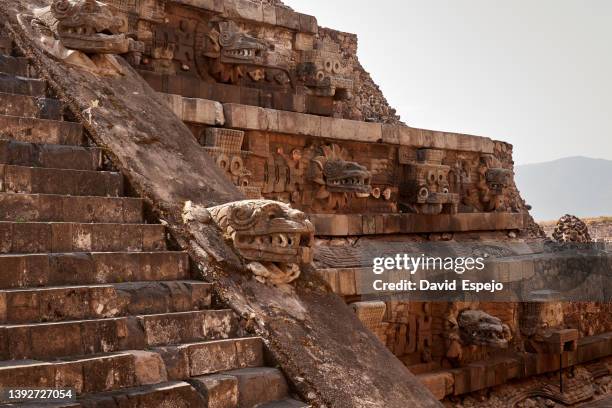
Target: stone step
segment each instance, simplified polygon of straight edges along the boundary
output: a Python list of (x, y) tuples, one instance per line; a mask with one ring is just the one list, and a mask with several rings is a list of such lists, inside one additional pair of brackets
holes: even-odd
[(109, 318), (134, 315), (182, 312), (208, 309), (211, 305), (212, 284), (199, 281), (171, 281), (167, 282), (134, 282), (110, 284), (17, 289), (0, 291), (0, 324), (17, 324)]
[(264, 362), (264, 352), (263, 341), (257, 337), (250, 338), (226, 339), (159, 347), (152, 350), (160, 354), (165, 363), (169, 379), (176, 380), (216, 373), (223, 371), (263, 366)]
[(0, 360), (43, 360), (74, 356), (80, 356), (134, 349), (139, 350), (158, 346), (177, 345), (183, 343), (206, 341), (235, 337), (238, 331), (238, 322), (232, 310), (203, 310), (195, 311), (133, 316), (92, 320), (83, 320), (48, 323), (38, 323), (15, 325), (0, 325)]
[(0, 114), (0, 138), (16, 140), (25, 142), (68, 145), (83, 145), (85, 141), (82, 124), (64, 121), (60, 121), (32, 118), (26, 118)]
[[(31, 72), (27, 58), (21, 57), (14, 57), (6, 55), (0, 53), (0, 73), (2, 73), (24, 77), (31, 77)], [(0, 39), (0, 52), (2, 48), (2, 39)]]
[[(203, 396), (194, 388), (189, 383), (181, 381), (171, 381), (157, 384), (140, 386), (116, 391), (84, 396), (78, 400), (77, 405), (66, 405), (65, 408), (174, 408), (196, 408), (200, 407), (205, 408), (209, 407), (205, 402)], [(57, 408), (64, 408), (63, 404)]]
[[(59, 100), (55, 99), (15, 94), (3, 93), (0, 92), (0, 114), (4, 115), (44, 119), (61, 121), (63, 118), (63, 105)], [(1, 68), (1, 58), (0, 60), (0, 70)]]
[(116, 172), (56, 169), (7, 165), (0, 164), (0, 191), (7, 192), (35, 194), (53, 194), (79, 196), (104, 196), (117, 197), (123, 195), (123, 176)]
[(3, 387), (12, 388), (71, 388), (78, 394), (82, 394), (102, 392), (137, 386), (142, 375), (137, 375), (137, 368), (147, 363), (154, 366), (156, 357), (152, 355), (144, 356), (140, 353), (121, 352), (88, 357), (73, 358), (51, 361), (25, 360), (0, 362), (0, 383)]
[(163, 252), (131, 252), (81, 253), (51, 254), (0, 255), (0, 289), (11, 289), (33, 287), (116, 283), (146, 281), (166, 281), (190, 279), (189, 262), (188, 255), (183, 252)]
[(165, 226), (157, 224), (133, 224), (69, 223), (32, 223), (0, 222), (0, 254), (25, 254), (48, 253), (85, 252), (119, 252), (162, 251), (166, 250)]
[(0, 220), (20, 222), (66, 222), (89, 223), (95, 222), (104, 223), (143, 223), (143, 201), (139, 198), (115, 197), (97, 197), (33, 194), (0, 193)]
[(275, 368), (264, 367), (248, 368), (230, 371), (222, 373), (236, 378), (238, 386), (238, 408), (249, 408), (258, 407), (262, 404), (268, 403), (285, 399), (288, 397), (288, 385), (281, 371)]
[(309, 408), (310, 405), (300, 401), (289, 398), (285, 399), (268, 403), (258, 406), (258, 408)]
[(0, 164), (6, 164), (33, 167), (38, 167), (62, 169), (83, 170), (97, 171), (103, 166), (103, 155), (101, 149), (93, 147), (87, 147), (47, 144), (40, 144), (14, 141), (12, 140), (0, 140)]
[(12, 73), (8, 73), (0, 72), (0, 92), (14, 94), (19, 94), (40, 97), (46, 97), (47, 84), (45, 80), (16, 75)]

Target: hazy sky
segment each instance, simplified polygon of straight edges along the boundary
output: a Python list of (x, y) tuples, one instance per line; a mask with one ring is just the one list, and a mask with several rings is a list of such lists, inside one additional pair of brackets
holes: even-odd
[(520, 164), (538, 162), (576, 155), (612, 159), (612, 0), (369, 0), (285, 0), (294, 10), (317, 16), (320, 25), (358, 34), (360, 60), (407, 123), (412, 126), (469, 133), (507, 141), (515, 145), (515, 163)]

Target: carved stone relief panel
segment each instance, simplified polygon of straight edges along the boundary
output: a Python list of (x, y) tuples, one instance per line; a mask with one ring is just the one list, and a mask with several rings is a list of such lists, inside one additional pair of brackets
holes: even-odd
[(400, 204), (406, 211), (422, 214), (434, 215), (444, 213), (454, 213), (458, 212), (459, 194), (451, 191), (451, 173), (452, 167), (442, 163), (446, 151), (434, 149), (418, 149), (413, 155), (403, 150), (399, 156), (399, 160), (406, 163), (401, 166), (400, 175)]
[(242, 150), (242, 146), (244, 137), (244, 132), (230, 129), (212, 128), (206, 128), (200, 138), (200, 143), (204, 146), (204, 150), (209, 153), (218, 166), (222, 169), (230, 180), (249, 198), (256, 199), (261, 197), (261, 188), (252, 184), (252, 173), (246, 167), (245, 160), (252, 152)]

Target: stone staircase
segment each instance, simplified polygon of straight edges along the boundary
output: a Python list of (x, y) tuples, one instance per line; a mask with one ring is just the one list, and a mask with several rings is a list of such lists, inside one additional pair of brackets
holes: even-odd
[[(213, 302), (211, 284), (192, 279), (187, 253), (169, 251), (164, 226), (144, 223), (142, 199), (124, 196), (123, 176), (107, 167), (102, 150), (89, 145), (80, 124), (65, 121), (62, 103), (51, 97), (44, 80), (38, 79), (25, 58), (16, 57), (10, 40), (0, 35), (0, 213), (0, 387), (73, 388), (79, 396), (77, 402), (49, 404), (54, 407), (143, 407), (307, 407), (303, 403), (290, 399), (286, 380), (278, 369), (265, 367), (263, 342), (260, 338), (246, 337), (235, 314)], [(38, 402), (6, 405), (27, 407), (48, 406)]]

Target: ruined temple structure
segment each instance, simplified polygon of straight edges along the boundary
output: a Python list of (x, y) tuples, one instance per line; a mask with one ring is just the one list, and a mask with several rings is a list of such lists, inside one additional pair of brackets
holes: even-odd
[[(514, 182), (512, 145), (485, 137), (406, 127), (357, 60), (357, 36), (318, 26), (316, 18), (296, 11), (274, 0), (2, 0), (0, 6), (0, 387), (73, 388), (79, 399), (48, 406), (93, 408), (206, 407), (210, 408), (335, 407), (345, 408), (466, 407), (522, 407), (611, 406), (612, 309), (609, 303), (563, 302), (554, 291), (528, 290), (522, 301), (479, 301), (468, 296), (452, 301), (414, 300), (371, 294), (363, 277), (371, 275), (373, 258), (401, 253), (486, 257), (488, 275), (512, 287), (544, 270), (552, 280), (592, 264), (609, 271), (612, 255), (604, 246), (576, 254), (544, 240)], [(19, 402), (11, 406), (46, 406)]]

